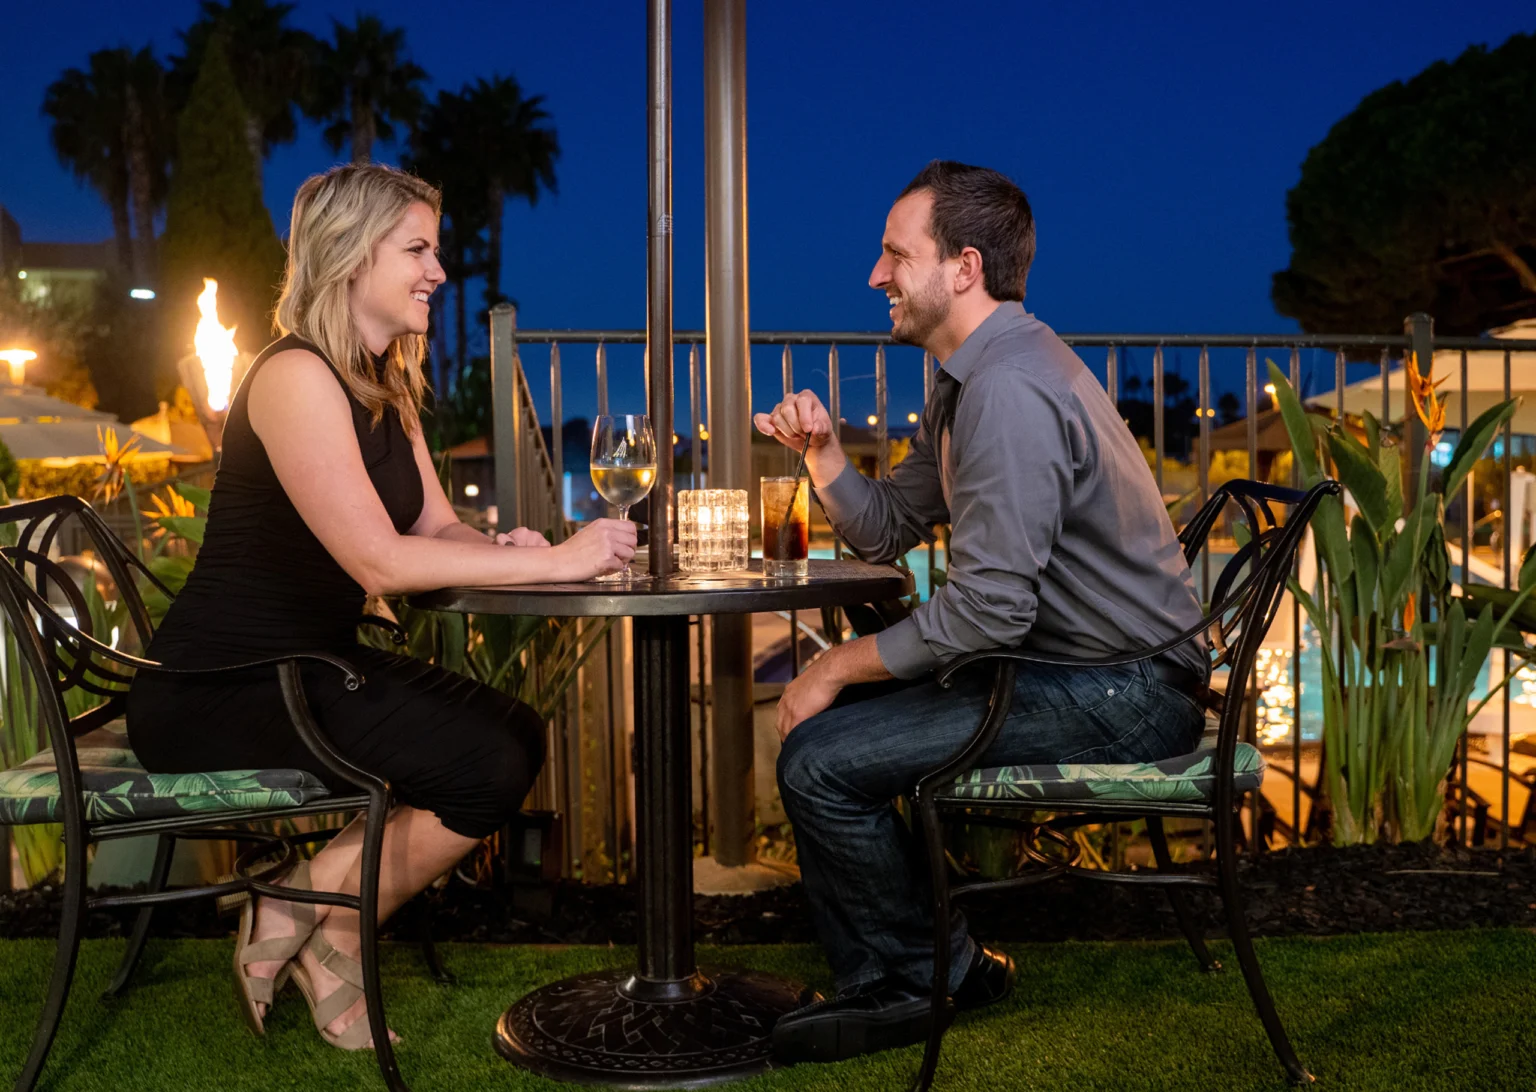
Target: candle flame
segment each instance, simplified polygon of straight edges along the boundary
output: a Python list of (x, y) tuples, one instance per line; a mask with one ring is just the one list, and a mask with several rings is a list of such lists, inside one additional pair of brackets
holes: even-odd
[(209, 409), (222, 412), (228, 407), (235, 360), (238, 354), (234, 341), (235, 327), (224, 328), (219, 322), (217, 311), (217, 280), (204, 277), (204, 289), (197, 299), (200, 316), (194, 339), (195, 352), (201, 363), (205, 380)]

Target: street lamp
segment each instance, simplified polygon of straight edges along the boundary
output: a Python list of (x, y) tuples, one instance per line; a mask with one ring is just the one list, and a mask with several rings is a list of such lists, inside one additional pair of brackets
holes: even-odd
[(21, 386), (25, 384), (25, 367), (28, 362), (37, 358), (37, 354), (33, 351), (19, 348), (12, 348), (0, 352), (0, 361), (6, 362), (9, 366), (9, 373), (10, 383), (14, 386)]

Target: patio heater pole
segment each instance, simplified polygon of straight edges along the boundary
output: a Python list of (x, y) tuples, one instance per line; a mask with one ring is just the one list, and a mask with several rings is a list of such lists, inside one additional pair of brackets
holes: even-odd
[[(746, 0), (704, 0), (705, 157), (706, 161), (706, 342), (710, 439), (709, 486), (744, 490), (755, 500), (751, 461), (751, 406), (747, 250), (746, 140)], [(755, 817), (752, 645), (750, 616), (717, 615), (712, 623), (713, 703), (714, 741), (710, 756), (713, 837), (710, 842), (717, 865), (737, 867), (751, 863)]]
[(653, 578), (667, 577), (673, 572), (671, 521), (673, 498), (673, 303), (671, 155), (671, 0), (650, 0), (648, 26), (648, 157), (647, 348), (649, 412), (657, 446), (656, 478), (649, 496), (649, 571)]

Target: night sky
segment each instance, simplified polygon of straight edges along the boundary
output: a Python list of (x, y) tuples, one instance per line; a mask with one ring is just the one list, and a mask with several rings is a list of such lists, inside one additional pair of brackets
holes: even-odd
[[(1531, 0), (1227, 3), (778, 2), (748, 4), (748, 132), (751, 318), (754, 329), (887, 329), (884, 297), (865, 287), (891, 198), (929, 158), (953, 158), (997, 167), (1023, 185), (1038, 217), (1039, 249), (1026, 306), (1061, 332), (1283, 332), (1295, 329), (1270, 306), (1270, 274), (1288, 263), (1283, 200), (1309, 147), (1371, 90), (1477, 44), (1536, 29)], [(563, 147), (557, 197), (507, 207), (504, 288), (517, 299), (525, 327), (641, 327), (645, 286), (645, 5), (643, 0), (546, 4), (463, 2), (437, 4), (300, 2), (293, 21), (319, 35), (361, 8), (406, 28), (412, 57), (433, 76), (432, 90), (499, 73), (516, 75), (527, 93), (545, 94)], [(130, 4), (103, 1), (5, 5), (4, 105), (0, 105), (0, 198), (32, 241), (97, 241), (111, 235), (108, 209), (56, 163), (39, 110), (46, 85), (97, 47), (152, 44), (161, 55), (180, 51), (176, 31), (195, 19), (196, 0)], [(678, 328), (702, 328), (704, 313), (702, 5), (675, 2), (674, 105), (675, 321)], [(277, 150), (264, 168), (265, 196), (282, 235), (297, 183), (334, 160), (308, 122), (297, 143)], [(874, 404), (866, 351), (843, 353), (845, 416), (860, 419)], [(573, 347), (565, 356), (567, 414), (590, 413), (593, 399), (590, 353)], [(921, 379), (910, 355), (893, 356), (892, 415), (899, 420), (921, 400)], [(643, 396), (638, 355), (614, 353), (614, 410), (638, 409)], [(754, 358), (755, 401), (766, 409), (781, 384), (776, 352)], [(797, 376), (824, 392), (824, 352), (797, 352)], [(1216, 389), (1238, 389), (1240, 377), (1220, 361)], [(541, 353), (526, 355), (538, 391)], [(1194, 356), (1169, 361), (1193, 378)], [(686, 415), (686, 377), (680, 374), (679, 416)]]

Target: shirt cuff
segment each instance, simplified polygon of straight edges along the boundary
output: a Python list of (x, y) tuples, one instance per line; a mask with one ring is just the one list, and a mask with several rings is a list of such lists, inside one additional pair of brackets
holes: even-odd
[(833, 524), (842, 524), (866, 506), (867, 492), (871, 483), (856, 468), (850, 459), (836, 478), (826, 486), (816, 489), (817, 497)]
[(939, 666), (940, 660), (931, 650), (918, 629), (915, 618), (909, 617), (875, 635), (876, 650), (886, 670), (896, 678), (905, 680), (914, 679), (934, 670)]

